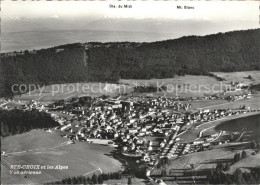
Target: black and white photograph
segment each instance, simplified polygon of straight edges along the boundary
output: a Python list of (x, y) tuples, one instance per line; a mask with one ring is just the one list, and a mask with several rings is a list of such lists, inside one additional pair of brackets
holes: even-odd
[(131, 1), (127, 0), (87, 1), (3, 0), (0, 4), (1, 8), (0, 89), (1, 159), (1, 184), (48, 185), (87, 184), (128, 185), (175, 185), (260, 184), (260, 1)]

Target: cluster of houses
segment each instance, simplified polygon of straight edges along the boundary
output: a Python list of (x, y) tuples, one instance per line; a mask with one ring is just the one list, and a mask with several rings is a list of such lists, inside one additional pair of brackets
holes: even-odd
[(189, 104), (184, 104), (179, 102), (175, 102), (177, 101), (171, 98), (159, 97), (158, 98), (144, 99), (138, 101), (141, 103), (146, 104), (150, 106), (152, 108), (172, 108), (174, 110), (178, 111), (183, 110), (187, 110), (191, 108), (191, 105)]
[(22, 105), (22, 109), (26, 110), (39, 109), (37, 110), (41, 111), (45, 109), (45, 105), (40, 102), (36, 100), (31, 100), (29, 103)]
[(36, 54), (37, 52), (37, 50), (25, 50), (23, 51), (18, 51), (3, 53), (1, 53), (1, 57), (5, 57), (16, 56), (27, 54)]
[(79, 98), (72, 99), (70, 102), (55, 103), (47, 106), (38, 101), (32, 101), (21, 108), (27, 110), (36, 109), (49, 113), (60, 125), (52, 130), (48, 129), (45, 131), (58, 133), (64, 137), (69, 138), (72, 143), (79, 141), (85, 141), (106, 144), (112, 146), (118, 146), (121, 150), (123, 155), (134, 157), (142, 157), (142, 160), (152, 165), (155, 164), (157, 159), (161, 157), (165, 157), (172, 159), (191, 153), (210, 149), (212, 143), (219, 137), (220, 133), (214, 133), (208, 137), (204, 137), (202, 132), (199, 136), (199, 139), (188, 143), (181, 143), (179, 135), (183, 127), (198, 123), (197, 127), (201, 124), (227, 116), (243, 113), (245, 111), (233, 111), (229, 109), (220, 109), (211, 111), (208, 109), (191, 113), (191, 112), (182, 113), (182, 110), (187, 110), (191, 108), (190, 104), (181, 103), (179, 98), (169, 98), (163, 97), (151, 98), (138, 98), (114, 99), (98, 97), (89, 99)]
[(208, 109), (204, 110), (200, 110), (194, 113), (178, 113), (169, 109), (164, 109), (164, 105), (169, 105), (190, 108), (189, 104), (183, 104), (174, 102), (165, 98), (156, 98), (138, 99), (135, 101), (129, 99), (125, 100), (95, 98), (90, 107), (79, 106), (73, 107), (69, 110), (65, 109), (66, 105), (62, 106), (57, 106), (52, 116), (59, 122), (61, 126), (54, 128), (64, 137), (70, 138), (73, 141), (85, 141), (101, 143), (101, 141), (107, 140), (107, 144), (111, 144), (120, 147), (124, 155), (134, 157), (142, 157), (145, 162), (153, 164), (158, 157), (167, 157), (171, 159), (184, 155), (202, 150), (209, 149), (212, 142), (220, 135), (216, 133), (206, 138), (200, 135), (201, 139), (188, 143), (180, 143), (179, 132), (183, 126), (190, 125), (196, 123), (202, 123), (222, 118), (221, 117), (244, 113), (240, 111), (233, 111), (229, 109), (220, 109), (211, 111)]
[[(55, 109), (56, 113), (52, 113), (53, 118), (62, 125), (54, 129), (60, 132), (62, 136), (67, 137), (73, 140), (81, 140), (102, 139), (113, 140), (119, 143), (124, 153), (138, 155), (146, 152), (155, 150), (160, 146), (160, 142), (154, 142), (145, 138), (148, 137), (165, 137), (178, 130), (181, 124), (183, 124), (182, 115), (177, 113), (174, 113), (168, 110), (164, 110), (157, 107), (155, 108), (147, 107), (143, 101), (138, 101), (134, 102), (127, 100), (103, 100), (100, 98), (96, 98), (92, 106), (87, 108), (79, 107), (73, 107), (73, 109), (65, 111), (63, 107), (59, 105), (59, 109)], [(69, 115), (69, 118), (62, 116), (62, 114)], [(183, 107), (186, 105), (177, 104)]]
[(210, 148), (210, 144), (208, 143), (203, 144), (185, 143), (179, 143), (177, 142), (173, 143), (172, 141), (172, 143), (168, 145), (168, 146), (164, 148), (160, 156), (161, 158), (164, 157), (168, 157), (166, 158), (172, 159), (188, 154), (201, 151), (202, 150), (208, 149)]
[(18, 109), (26, 111), (29, 110), (36, 109), (40, 111), (46, 110), (46, 105), (36, 100), (32, 100), (26, 103), (19, 101), (21, 100), (4, 99), (0, 99), (0, 107), (2, 107), (2, 108), (7, 110)]
[(7, 103), (11, 101), (9, 100), (7, 100), (3, 98), (1, 98), (0, 101), (0, 106), (2, 106)]
[(252, 97), (251, 93), (249, 93), (247, 94), (234, 95), (230, 95), (225, 98), (226, 100), (231, 101), (237, 101), (242, 100), (251, 99)]

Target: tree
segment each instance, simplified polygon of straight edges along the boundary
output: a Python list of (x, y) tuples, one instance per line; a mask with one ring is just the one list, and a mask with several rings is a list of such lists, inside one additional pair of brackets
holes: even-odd
[(72, 184), (78, 184), (79, 182), (78, 183), (78, 178), (74, 177), (72, 179)]
[(94, 184), (97, 184), (98, 183), (98, 179), (96, 174), (93, 174), (91, 180)]
[(238, 168), (238, 170), (237, 168), (234, 174), (234, 180), (235, 180), (237, 184), (244, 184), (245, 181), (243, 177), (243, 173), (242, 173), (241, 169)]
[(103, 183), (103, 178), (101, 173), (98, 177), (98, 183), (101, 184)]
[(28, 49), (27, 51), (26, 49), (24, 52), (25, 55), (28, 55), (29, 53)]
[(102, 173), (102, 176), (103, 180), (108, 180), (109, 179), (109, 175), (107, 174)]
[(161, 172), (161, 176), (164, 177), (168, 174), (167, 173), (165, 169), (164, 168)]
[(131, 185), (132, 184), (132, 180), (131, 177), (128, 177), (128, 183), (126, 184)]
[(114, 179), (115, 178), (114, 173), (111, 173), (110, 175), (110, 179)]
[(229, 162), (226, 162), (225, 171), (228, 171), (230, 169), (230, 165)]
[(243, 149), (242, 154), (242, 159), (243, 159), (247, 157), (247, 154)]
[(87, 179), (87, 184), (90, 184), (91, 182), (91, 180), (88, 176), (87, 178), (86, 181)]
[(254, 150), (257, 146), (257, 144), (255, 140), (253, 139), (252, 143), (252, 147)]
[(237, 153), (237, 161), (239, 161), (241, 159), (240, 154), (241, 153)]
[(118, 172), (116, 172), (115, 175), (115, 179), (120, 179), (120, 176)]
[(248, 79), (253, 79), (251, 75), (248, 75)]
[(238, 162), (240, 159), (240, 153), (236, 153), (234, 156), (234, 162)]
[(88, 180), (85, 178), (87, 177), (81, 176), (81, 183), (85, 185), (86, 184), (88, 184)]
[(69, 178), (68, 177), (66, 181), (68, 182), (65, 184), (71, 184), (72, 183), (72, 179), (70, 177)]
[(219, 169), (221, 171), (223, 169), (223, 165), (222, 161), (221, 161), (217, 163), (216, 169)]

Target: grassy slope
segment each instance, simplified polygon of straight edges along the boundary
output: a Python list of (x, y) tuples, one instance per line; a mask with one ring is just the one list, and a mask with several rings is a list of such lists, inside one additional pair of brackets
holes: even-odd
[[(43, 131), (33, 131), (25, 134), (7, 137), (3, 139), (4, 144), (2, 145), (6, 151), (17, 151), (41, 148), (41, 150), (37, 150), (21, 153), (9, 154), (1, 164), (2, 169), (2, 183), (13, 183), (11, 184), (24, 183), (26, 184), (31, 182), (40, 183), (62, 179), (69, 176), (77, 176), (85, 174), (94, 170), (96, 174), (100, 173), (99, 168), (104, 172), (111, 172), (121, 170), (121, 163), (112, 157), (111, 151), (112, 153), (113, 148), (99, 145), (91, 144), (84, 142), (78, 142), (74, 144), (53, 148), (52, 147), (58, 146), (60, 142), (64, 142), (65, 139), (54, 133), (47, 133)], [(5, 168), (3, 162), (6, 161), (11, 165), (16, 164), (24, 164), (55, 165), (53, 166), (59, 165), (68, 166), (69, 170), (42, 170), (42, 175), (28, 175), (25, 179), (23, 175), (19, 176), (10, 175), (9, 171), (10, 167)], [(92, 173), (87, 175), (92, 175)]]
[(248, 154), (249, 156), (243, 159), (242, 159), (239, 161), (230, 166), (230, 170), (227, 173), (233, 174), (237, 168), (258, 167), (260, 167), (260, 162), (259, 164), (260, 159), (260, 155), (259, 153), (255, 155), (250, 155), (252, 154), (248, 152), (247, 156)]

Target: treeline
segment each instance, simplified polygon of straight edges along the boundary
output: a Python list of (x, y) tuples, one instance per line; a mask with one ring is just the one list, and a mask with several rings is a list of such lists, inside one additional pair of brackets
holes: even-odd
[[(259, 56), (260, 50), (260, 29), (255, 30), (239, 31), (217, 34), (201, 37), (195, 36), (183, 37), (178, 39), (149, 43), (131, 43), (127, 42), (121, 43), (86, 43), (86, 50), (84, 44), (71, 44), (48, 49), (44, 49), (40, 50), (35, 53), (26, 52), (20, 55), (12, 56), (1, 54), (0, 71), (0, 96), (12, 95), (11, 88), (13, 84), (28, 83), (46, 84), (76, 82), (88, 80), (89, 81), (97, 81), (116, 82), (119, 78), (134, 79), (167, 78), (171, 78), (178, 74), (182, 76), (186, 74), (199, 75), (210, 75), (210, 72), (218, 71), (227, 72), (251, 70), (260, 70)], [(59, 52), (55, 49), (65, 49)]]
[(118, 180), (122, 178), (121, 174), (117, 172), (113, 172), (115, 173), (104, 173), (97, 175), (94, 173), (91, 178), (89, 177), (81, 176), (73, 177), (69, 177), (64, 179), (60, 181), (49, 182), (45, 184), (47, 185), (62, 184), (85, 184), (83, 185), (92, 184), (103, 184), (103, 182), (110, 179), (114, 179)]
[(250, 87), (251, 92), (252, 90), (252, 93), (258, 93), (260, 90), (260, 84), (255, 84), (251, 86)]
[(93, 81), (98, 80), (103, 80), (125, 78), (147, 79), (152, 78), (169, 78), (178, 75), (192, 74), (195, 75), (207, 75), (211, 72), (218, 71), (227, 72), (251, 70), (259, 70), (260, 68), (259, 58), (260, 48), (260, 29), (254, 30), (240, 31), (223, 33), (201, 37), (195, 36), (183, 37), (179, 39), (148, 43), (105, 43), (96, 47), (91, 47), (87, 50), (89, 71), (88, 72), (88, 79)]
[(252, 168), (251, 167), (250, 172), (244, 172), (239, 168), (238, 167), (234, 173), (235, 174), (229, 174), (224, 172), (228, 170), (229, 170), (229, 165), (222, 165), (224, 164), (220, 162), (216, 167), (211, 173), (209, 176), (209, 184), (259, 184), (260, 182), (260, 167), (256, 168)]
[[(216, 168), (212, 170), (208, 177), (210, 185), (211, 184), (256, 184), (260, 183), (260, 167), (255, 167), (257, 168), (252, 167), (250, 168), (250, 172), (244, 172), (239, 168), (237, 168), (235, 172), (232, 174), (227, 173), (230, 169), (230, 165), (235, 163), (241, 160), (241, 159), (245, 159), (248, 155), (246, 151), (242, 150), (241, 155), (239, 152), (235, 154), (232, 162), (231, 163), (227, 161), (228, 162), (224, 163), (221, 161), (217, 163)], [(251, 156), (252, 155), (256, 155), (256, 152), (252, 152)]]
[(57, 48), (43, 49), (36, 52), (38, 53), (31, 53), (27, 51), (22, 54), (17, 54), (14, 56), (10, 56), (5, 54), (1, 54), (0, 71), (0, 80), (1, 88), (0, 90), (1, 96), (13, 94), (11, 89), (14, 84), (24, 84), (28, 86), (30, 84), (45, 85), (58, 83), (75, 82), (82, 81), (86, 80), (87, 65), (84, 63), (85, 57), (84, 49), (79, 47), (77, 43), (73, 45), (69, 45), (70, 47), (66, 48), (62, 51), (58, 51)]
[(50, 128), (60, 125), (50, 117), (50, 115), (44, 112), (40, 112), (36, 110), (27, 111), (19, 110), (15, 110), (17, 109), (13, 110), (9, 110), (11, 111), (4, 110), (0, 110), (1, 133), (1, 137), (5, 137), (26, 132), (27, 132), (33, 129)]

